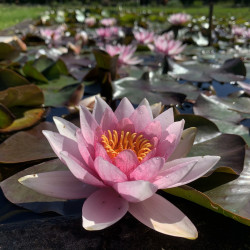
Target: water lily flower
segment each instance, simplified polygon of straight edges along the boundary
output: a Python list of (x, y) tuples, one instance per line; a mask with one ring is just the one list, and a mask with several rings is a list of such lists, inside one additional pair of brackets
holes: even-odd
[(246, 28), (244, 27), (237, 26), (233, 26), (232, 29), (232, 35), (234, 36), (238, 36), (239, 37), (243, 36), (246, 31)]
[(84, 45), (87, 44), (88, 40), (88, 35), (85, 31), (81, 31), (75, 35), (75, 40), (78, 41), (82, 41), (80, 42)]
[(122, 64), (126, 64), (133, 65), (137, 64), (141, 62), (141, 60), (136, 57), (133, 57), (133, 53), (134, 54), (136, 50), (136, 46), (128, 45), (123, 45), (117, 44), (119, 45), (106, 45), (105, 49), (108, 54), (109, 52), (110, 56), (112, 56), (119, 55), (118, 60), (119, 63)]
[(193, 131), (187, 130), (183, 132), (184, 120), (174, 122), (173, 110), (169, 109), (153, 119), (150, 106), (146, 99), (135, 109), (125, 97), (114, 112), (101, 98), (97, 98), (92, 115), (84, 105), (80, 107), (80, 128), (61, 118), (55, 116), (54, 120), (59, 132), (43, 131), (53, 149), (62, 162), (67, 165), (70, 171), (58, 171), (34, 174), (22, 177), (18, 180), (24, 185), (46, 195), (66, 199), (72, 199), (87, 198), (82, 207), (82, 226), (88, 230), (98, 230), (106, 228), (117, 222), (128, 212), (147, 226), (165, 234), (192, 239), (197, 238), (197, 230), (190, 220), (175, 206), (156, 193), (157, 190), (175, 187), (191, 182), (208, 172), (218, 161), (220, 157), (214, 156), (185, 157), (192, 145), (194, 137), (192, 137)]
[(139, 29), (141, 30), (135, 31), (133, 33), (135, 38), (139, 43), (144, 44), (148, 44), (153, 42), (154, 40), (154, 32), (150, 32), (150, 31), (143, 29)]
[(244, 38), (248, 39), (246, 40), (250, 39), (250, 28), (249, 28), (245, 30), (244, 35), (243, 33)]
[(101, 20), (100, 23), (104, 26), (108, 27), (113, 26), (116, 24), (116, 19), (114, 18), (105, 18)]
[(108, 39), (114, 36), (118, 36), (119, 35), (119, 31), (120, 31), (119, 27), (107, 27), (105, 28), (100, 28), (96, 29), (96, 32), (98, 36), (104, 39)]
[(178, 13), (170, 15), (168, 19), (169, 23), (171, 23), (173, 25), (183, 25), (190, 21), (191, 20), (191, 16), (187, 14), (183, 13)]
[(63, 35), (66, 28), (64, 25), (59, 26), (57, 29), (50, 29), (48, 28), (44, 29), (40, 29), (40, 32), (41, 36), (42, 36), (48, 40), (51, 40), (56, 41), (61, 39)]
[(162, 35), (155, 38), (154, 42), (155, 48), (156, 51), (165, 55), (165, 56), (169, 56), (172, 57), (181, 53), (184, 49), (186, 45), (183, 45), (181, 41), (175, 40), (170, 40), (166, 39), (166, 35)]
[(85, 22), (85, 24), (89, 27), (93, 27), (96, 23), (96, 18), (94, 17), (87, 17), (84, 22)]

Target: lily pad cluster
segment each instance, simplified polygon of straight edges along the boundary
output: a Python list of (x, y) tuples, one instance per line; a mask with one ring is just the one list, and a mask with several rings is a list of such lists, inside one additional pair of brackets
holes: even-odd
[[(191, 136), (190, 140), (195, 143), (188, 156), (213, 155), (221, 156), (220, 160), (209, 173), (205, 176), (187, 185), (166, 190), (166, 192), (189, 200), (250, 226), (250, 210), (249, 135), (250, 103), (249, 94), (250, 50), (246, 33), (238, 34), (233, 29), (236, 25), (243, 26), (247, 33), (248, 26), (231, 19), (221, 18), (213, 19), (212, 36), (212, 44), (208, 47), (209, 30), (207, 17), (193, 17), (181, 24), (170, 23), (169, 15), (122, 9), (118, 12), (102, 9), (85, 9), (52, 11), (47, 13), (25, 31), (19, 30), (18, 42), (12, 38), (10, 42), (0, 43), (0, 140), (0, 185), (5, 197), (14, 204), (37, 213), (52, 211), (61, 214), (73, 214), (75, 210), (68, 209), (73, 202), (42, 195), (25, 187), (17, 181), (21, 177), (32, 173), (65, 170), (65, 166), (59, 161), (42, 134), (42, 130), (57, 130), (49, 118), (63, 108), (65, 118), (79, 125), (78, 104), (86, 105), (91, 111), (93, 107), (93, 95), (100, 94), (114, 110), (123, 97), (127, 97), (136, 107), (146, 97), (157, 116), (166, 108), (174, 107), (176, 121), (185, 119), (185, 128), (190, 131), (182, 136)], [(171, 57), (157, 52), (153, 42), (142, 44), (137, 41), (134, 34), (137, 30), (151, 31), (157, 37), (172, 32), (173, 39), (178, 39), (186, 46), (182, 53)], [(129, 46), (137, 48), (134, 54), (137, 63), (130, 65), (120, 58), (121, 52), (111, 55), (107, 50), (107, 46)], [(4, 211), (7, 218), (9, 212)]]

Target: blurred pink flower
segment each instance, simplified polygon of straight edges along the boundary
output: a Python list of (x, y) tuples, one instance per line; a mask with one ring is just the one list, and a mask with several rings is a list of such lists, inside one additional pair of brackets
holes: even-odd
[(181, 53), (184, 49), (186, 45), (183, 45), (181, 41), (175, 40), (170, 40), (166, 39), (166, 35), (162, 35), (155, 38), (154, 42), (155, 46), (155, 50), (160, 53), (165, 54), (163, 55), (172, 57)]
[(232, 35), (235, 36), (243, 36), (245, 34), (246, 30), (246, 28), (244, 27), (237, 26), (233, 26), (232, 29)]
[(120, 31), (119, 27), (107, 27), (105, 28), (100, 28), (96, 29), (96, 32), (99, 37), (106, 39), (111, 38), (113, 36), (117, 36), (119, 35), (119, 31)]
[(148, 44), (153, 42), (154, 40), (154, 32), (150, 32), (150, 31), (143, 29), (139, 29), (141, 30), (135, 31), (133, 33), (135, 38), (139, 43), (144, 44)]
[(116, 19), (114, 18), (105, 18), (101, 20), (100, 23), (104, 26), (108, 27), (109, 26), (114, 26), (116, 23)]
[(48, 40), (51, 40), (56, 41), (61, 39), (64, 34), (65, 28), (62, 24), (61, 26), (60, 26), (56, 29), (50, 29), (48, 28), (44, 29), (40, 29), (40, 34), (45, 38)]
[(123, 45), (117, 44), (119, 45), (106, 45), (105, 49), (107, 53), (111, 56), (119, 55), (118, 60), (119, 63), (124, 64), (134, 65), (139, 63), (142, 61), (136, 57), (133, 57), (134, 52), (135, 54), (136, 48), (137, 47), (130, 45)]
[(171, 23), (173, 25), (183, 25), (191, 20), (191, 16), (187, 14), (183, 13), (176, 13), (178, 14), (174, 14), (170, 15), (168, 19), (169, 23)]
[(246, 29), (248, 30), (245, 30), (244, 34), (244, 38), (249, 39), (250, 39), (250, 28)]
[(85, 24), (89, 27), (91, 27), (95, 25), (96, 23), (96, 18), (92, 17), (89, 17), (85, 19)]
[(208, 172), (217, 162), (220, 157), (214, 156), (205, 156), (184, 158), (192, 146), (194, 130), (183, 133), (184, 120), (174, 122), (173, 110), (169, 109), (158, 116), (154, 118), (149, 104), (146, 99), (135, 109), (125, 97), (114, 112), (101, 98), (97, 98), (92, 115), (85, 106), (80, 106), (80, 129), (68, 121), (58, 117), (53, 118), (60, 133), (49, 131), (43, 131), (53, 149), (62, 162), (67, 165), (70, 171), (60, 171), (34, 174), (22, 177), (18, 180), (24, 185), (46, 195), (64, 199), (74, 199), (87, 198), (82, 207), (82, 213), (83, 227), (88, 230), (99, 230), (110, 226), (122, 218), (128, 211), (136, 218), (147, 226), (165, 234), (192, 239), (196, 238), (198, 234), (194, 225), (181, 211), (165, 199), (156, 193), (157, 190), (175, 187), (191, 182)]
[(81, 41), (82, 44), (86, 44), (88, 41), (88, 35), (85, 31), (81, 31), (75, 35), (75, 40), (77, 41)]

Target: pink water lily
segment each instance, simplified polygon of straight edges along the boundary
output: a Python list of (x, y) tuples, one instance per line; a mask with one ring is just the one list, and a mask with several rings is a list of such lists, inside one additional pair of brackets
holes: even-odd
[(108, 27), (109, 26), (114, 26), (116, 23), (116, 19), (114, 18), (105, 18), (101, 20), (100, 23), (104, 26)]
[(164, 35), (156, 37), (154, 41), (155, 49), (156, 51), (165, 55), (165, 56), (169, 56), (172, 57), (179, 54), (184, 50), (186, 46), (181, 43), (183, 42), (176, 40), (169, 40), (170, 37), (168, 35)]
[(123, 45), (117, 44), (119, 45), (106, 45), (105, 49), (108, 54), (109, 52), (110, 56), (112, 56), (119, 55), (118, 60), (119, 63), (121, 64), (125, 64), (134, 65), (139, 63), (143, 60), (138, 59), (137, 57), (133, 57), (134, 54), (136, 50), (136, 46), (130, 45)]
[(191, 16), (187, 14), (183, 13), (178, 13), (170, 15), (168, 19), (169, 23), (171, 23), (173, 25), (183, 25), (190, 21), (191, 20)]
[(93, 27), (96, 23), (96, 18), (94, 17), (87, 17), (84, 21), (87, 26), (89, 27)]
[(237, 26), (233, 26), (232, 29), (232, 35), (234, 36), (238, 36), (239, 37), (244, 36), (245, 32), (246, 32), (246, 28), (244, 27)]
[(69, 199), (87, 198), (82, 207), (82, 215), (83, 227), (88, 230), (100, 230), (112, 225), (119, 220), (128, 212), (147, 226), (165, 234), (192, 239), (196, 238), (198, 234), (194, 225), (178, 208), (156, 193), (157, 190), (175, 187), (191, 182), (208, 172), (220, 158), (216, 156), (205, 156), (185, 158), (191, 147), (194, 139), (194, 128), (183, 130), (184, 120), (174, 122), (173, 110), (170, 109), (153, 118), (149, 103), (145, 100), (135, 109), (125, 97), (114, 112), (102, 99), (97, 97), (92, 115), (85, 106), (80, 107), (80, 128), (61, 118), (55, 116), (54, 120), (59, 132), (43, 131), (53, 149), (62, 162), (67, 165), (70, 171), (60, 171), (34, 174), (22, 177), (19, 181), (24, 185), (44, 194), (58, 198)]
[(135, 38), (139, 43), (144, 44), (148, 44), (153, 42), (154, 40), (154, 32), (150, 32), (150, 31), (143, 29), (139, 29), (141, 30), (135, 30), (133, 33)]
[(119, 31), (120, 31), (119, 27), (105, 27), (107, 28), (102, 28), (96, 29), (96, 32), (99, 37), (106, 39), (108, 39), (114, 36), (118, 36), (119, 35)]

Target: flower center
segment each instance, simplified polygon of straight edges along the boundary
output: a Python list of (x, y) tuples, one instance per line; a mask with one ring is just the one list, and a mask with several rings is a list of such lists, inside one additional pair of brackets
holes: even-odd
[(127, 132), (121, 131), (120, 135), (117, 134), (119, 133), (115, 130), (114, 129), (112, 134), (110, 130), (108, 130), (108, 137), (104, 134), (101, 136), (103, 145), (110, 158), (115, 158), (118, 154), (124, 150), (128, 149), (132, 150), (136, 154), (139, 161), (140, 161), (151, 151), (152, 145), (149, 141), (142, 136), (144, 135), (139, 135), (136, 133)]

